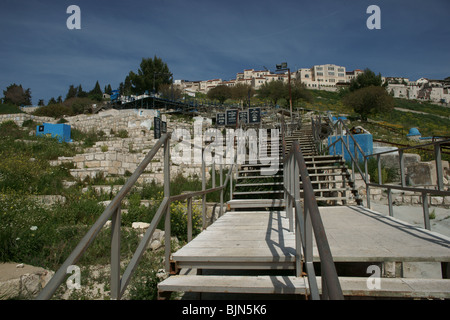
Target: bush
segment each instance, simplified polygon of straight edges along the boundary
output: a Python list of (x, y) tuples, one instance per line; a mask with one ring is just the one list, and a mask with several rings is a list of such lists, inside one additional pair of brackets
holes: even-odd
[(123, 129), (119, 130), (119, 131), (117, 135), (117, 137), (124, 138), (128, 138), (128, 131), (124, 129)]
[(73, 110), (69, 107), (61, 104), (54, 104), (52, 105), (44, 106), (37, 109), (32, 115), (39, 116), (52, 117), (56, 119), (62, 118), (65, 116), (73, 116), (74, 114)]
[[(393, 168), (387, 168), (383, 166), (382, 166), (381, 170), (382, 178), (382, 182), (383, 184), (395, 182), (398, 180), (398, 173), (397, 169)], [(368, 169), (370, 177), (371, 182), (378, 183), (379, 183), (378, 168), (377, 160), (374, 158), (369, 158), (368, 163)], [(362, 169), (365, 166), (362, 164), (359, 165)]]
[(17, 106), (10, 104), (0, 104), (0, 114), (12, 114), (23, 113), (23, 111)]
[(352, 108), (355, 112), (359, 114), (363, 120), (367, 120), (368, 115), (387, 113), (393, 110), (394, 106), (394, 102), (393, 98), (389, 95), (383, 87), (371, 86), (354, 91), (350, 93), (343, 98), (344, 104)]

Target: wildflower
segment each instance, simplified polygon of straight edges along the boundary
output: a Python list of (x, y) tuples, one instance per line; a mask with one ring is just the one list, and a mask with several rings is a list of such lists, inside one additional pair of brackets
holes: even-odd
[(29, 229), (32, 231), (33, 231), (37, 230), (37, 226), (33, 226)]

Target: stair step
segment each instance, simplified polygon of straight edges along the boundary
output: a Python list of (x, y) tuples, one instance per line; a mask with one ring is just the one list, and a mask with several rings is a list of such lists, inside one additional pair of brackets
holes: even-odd
[(280, 194), (284, 192), (283, 190), (264, 190), (260, 191), (253, 191), (233, 192), (233, 196), (238, 195), (248, 195), (265, 194)]
[[(226, 293), (269, 294), (309, 294), (309, 287), (307, 277), (281, 276), (208, 276), (178, 275), (170, 277), (157, 285), (160, 292), (169, 292), (173, 291), (192, 292)], [(450, 290), (450, 279), (445, 279), (391, 278), (380, 278), (380, 288), (368, 288), (366, 277), (339, 277), (339, 282), (344, 296), (400, 298), (448, 299)], [(322, 292), (322, 284), (321, 277), (317, 277), (316, 280), (320, 294)]]
[(236, 184), (235, 187), (248, 187), (265, 186), (269, 186), (282, 185), (285, 183), (281, 182), (274, 182), (270, 183), (270, 182), (268, 183), (258, 183), (240, 184)]
[(224, 293), (273, 294), (308, 294), (308, 287), (305, 278), (290, 276), (218, 276), (208, 275), (204, 276), (188, 275), (179, 275), (170, 277), (158, 284), (159, 291), (176, 291)]
[(283, 178), (283, 175), (268, 175), (264, 176), (264, 175), (262, 176), (239, 176), (236, 178), (237, 180), (248, 179), (258, 179), (279, 178)]
[(228, 209), (243, 208), (262, 208), (279, 207), (283, 207), (285, 203), (283, 199), (234, 199), (227, 202)]

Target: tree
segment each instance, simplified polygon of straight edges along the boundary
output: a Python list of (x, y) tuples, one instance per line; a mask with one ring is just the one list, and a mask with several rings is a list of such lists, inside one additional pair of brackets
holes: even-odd
[(57, 102), (53, 96), (48, 102), (47, 106), (55, 104), (57, 104)]
[(24, 90), (22, 86), (23, 85), (18, 85), (14, 83), (9, 86), (3, 92), (4, 96), (4, 100), (3, 98), (5, 104), (12, 104), (17, 106), (26, 105), (30, 105), (32, 104), (31, 99), (31, 90), (29, 89)]
[(100, 87), (99, 82), (97, 81), (94, 88), (89, 93), (89, 98), (93, 100), (100, 101), (103, 99), (103, 94)]
[(80, 84), (77, 90), (77, 95), (75, 95), (79, 98), (84, 98), (88, 97), (88, 93), (84, 91), (83, 90), (81, 84)]
[(222, 104), (228, 99), (232, 97), (231, 92), (231, 88), (225, 85), (219, 85), (209, 90), (207, 94), (207, 97), (212, 100), (219, 100), (219, 103)]
[(235, 86), (231, 88), (231, 98), (234, 99), (239, 100), (242, 102), (249, 100), (254, 94), (255, 93), (251, 85), (248, 85), (240, 83)]
[(105, 86), (104, 90), (104, 94), (105, 93), (109, 95), (113, 94), (112, 93), (112, 89), (110, 84), (107, 86)]
[[(312, 102), (313, 101), (313, 97), (311, 93), (306, 88), (304, 84), (299, 81), (294, 81), (292, 85), (292, 99), (293, 103), (294, 103), (299, 100), (303, 100), (308, 102)], [(289, 95), (285, 98), (289, 100)]]
[(179, 88), (169, 84), (164, 84), (160, 86), (159, 90), (163, 98), (173, 100), (178, 100), (182, 98), (183, 94), (182, 90)]
[[(140, 68), (138, 70), (135, 74), (132, 70), (127, 77), (129, 79), (131, 86), (131, 93), (138, 95), (143, 94), (145, 91), (152, 92), (155, 87), (157, 93), (159, 88), (162, 84), (172, 84), (172, 75), (166, 63), (163, 62), (161, 58), (154, 56), (154, 58), (143, 58), (140, 64)], [(125, 90), (126, 92), (127, 79), (125, 81)]]
[(371, 115), (390, 112), (394, 107), (394, 100), (387, 92), (383, 87), (379, 86), (370, 86), (355, 91), (350, 93), (343, 98), (343, 103), (349, 107), (353, 108), (354, 111), (360, 115), (363, 120), (367, 120), (368, 116)]
[(279, 99), (286, 97), (286, 94), (288, 97), (288, 87), (284, 85), (284, 82), (280, 80), (276, 80), (278, 81), (271, 81), (264, 83), (258, 91), (258, 94), (261, 98), (266, 99), (270, 99), (273, 103), (273, 105), (276, 105)]
[(72, 99), (70, 98), (75, 98), (77, 95), (77, 89), (73, 86), (75, 85), (70, 85), (69, 90), (66, 96), (65, 100)]
[(381, 86), (382, 84), (382, 79), (381, 74), (375, 75), (375, 73), (369, 69), (368, 68), (364, 70), (364, 72), (360, 74), (355, 78), (351, 80), (349, 88), (349, 91), (352, 92), (356, 91), (356, 90), (371, 86)]

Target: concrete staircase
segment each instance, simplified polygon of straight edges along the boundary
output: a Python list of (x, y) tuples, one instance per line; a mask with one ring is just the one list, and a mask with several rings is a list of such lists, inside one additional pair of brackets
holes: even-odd
[[(299, 141), (306, 163), (317, 201), (323, 204), (329, 205), (344, 204), (362, 204), (362, 200), (358, 194), (354, 181), (351, 180), (351, 176), (341, 156), (325, 155), (318, 155), (313, 141), (310, 126), (298, 130), (294, 131), (289, 137), (285, 137), (286, 145), (286, 154), (290, 149), (293, 141)], [(282, 140), (278, 140), (278, 147), (269, 140), (266, 146), (268, 155), (272, 153), (272, 147), (277, 149), (279, 166), (276, 166), (279, 170), (270, 172), (269, 168), (274, 164), (249, 164), (248, 162), (240, 166), (237, 172), (235, 188), (233, 194), (233, 200), (229, 202), (229, 209), (262, 208), (269, 209), (284, 207), (283, 193), (283, 173)], [(300, 180), (300, 188), (302, 183)]]
[[(176, 274), (158, 284), (160, 298), (164, 298), (172, 291), (199, 293), (195, 298), (224, 299), (214, 294), (244, 294), (244, 298), (254, 294), (284, 295), (286, 299), (306, 298), (311, 293), (307, 278), (294, 276), (296, 259), (295, 246), (295, 233), (289, 231), (289, 222), (284, 210), (282, 153), (281, 144), (278, 140), (279, 170), (269, 175), (262, 174), (269, 165), (244, 163), (238, 168), (235, 188), (226, 213), (188, 244), (171, 256)], [(387, 229), (387, 221), (378, 222), (379, 217), (368, 213), (356, 214), (360, 207), (338, 206), (321, 206), (321, 215), (330, 238), (333, 254), (344, 296), (348, 298), (414, 298), (449, 299), (450, 280), (444, 279), (429, 279), (400, 277), (405, 274), (406, 262), (390, 262), (395, 261), (420, 261), (423, 257), (403, 257), (405, 245), (399, 244), (397, 253), (392, 253), (393, 245), (389, 240), (399, 236), (411, 236), (412, 230), (405, 235), (397, 226), (395, 220), (391, 231), (396, 231), (396, 236), (381, 231)], [(340, 201), (344, 204), (355, 200), (359, 205), (359, 198), (341, 157), (317, 155), (310, 134), (306, 128), (295, 132), (286, 139), (288, 151), (294, 138), (300, 142), (319, 205)], [(377, 265), (383, 274), (381, 287), (374, 289), (368, 285), (369, 276), (367, 267)], [(368, 228), (375, 238), (366, 243), (367, 233), (364, 228)], [(268, 141), (268, 153), (278, 146)], [(354, 232), (360, 232), (360, 239), (353, 236)], [(422, 235), (417, 237), (417, 241), (424, 241)], [(383, 241), (387, 242), (386, 248), (380, 245)], [(318, 285), (321, 293), (321, 282), (319, 276)], [(433, 267), (439, 268), (440, 263), (434, 263)], [(403, 243), (411, 243), (410, 238)], [(412, 250), (414, 255), (419, 250)]]

